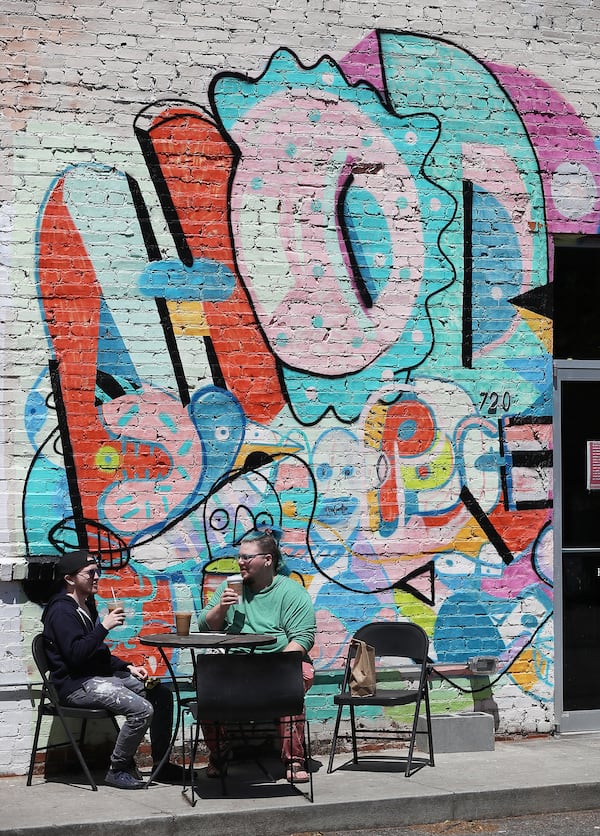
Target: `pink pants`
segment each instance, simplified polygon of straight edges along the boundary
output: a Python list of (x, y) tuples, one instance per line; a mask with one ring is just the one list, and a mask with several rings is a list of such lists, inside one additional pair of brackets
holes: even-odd
[[(304, 728), (305, 714), (290, 717), (280, 717), (279, 722), (279, 731), (281, 746), (281, 757), (284, 762), (297, 761), (304, 763), (305, 758), (304, 745)], [(217, 723), (201, 723), (205, 743), (213, 760), (218, 763), (217, 742)], [(302, 669), (305, 694), (314, 682), (314, 668), (310, 662), (302, 662)], [(226, 730), (220, 725), (218, 736), (221, 746), (226, 742)], [(290, 719), (291, 721), (291, 738), (290, 735)]]

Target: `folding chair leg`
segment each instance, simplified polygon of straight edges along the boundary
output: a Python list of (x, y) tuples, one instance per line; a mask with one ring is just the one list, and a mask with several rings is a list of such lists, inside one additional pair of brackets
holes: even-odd
[(65, 717), (61, 713), (59, 708), (57, 715), (61, 722), (64, 730), (78, 759), (80, 765), (85, 775), (93, 790), (97, 791), (98, 787), (81, 752), (79, 744), (75, 738), (69, 727)]
[(425, 695), (426, 716), (426, 720), (428, 736), (429, 760), (429, 764), (432, 768), (434, 765), (434, 758), (433, 739), (432, 730), (431, 711), (430, 706), (429, 695), (427, 691)]
[(405, 777), (410, 777), (417, 732), (418, 723), (422, 702), (425, 702), (425, 709), (427, 730), (428, 742), (428, 766), (434, 766), (433, 742), (432, 735), (431, 717), (429, 701), (427, 692), (421, 701), (420, 699), (416, 704), (408, 756), (407, 764), (405, 772)]
[(38, 713), (32, 746), (32, 750), (31, 755), (27, 780), (27, 786), (31, 786), (37, 751), (40, 733), (43, 714), (43, 704), (39, 706)]
[(195, 787), (193, 771), (193, 765), (195, 762), (200, 731), (200, 727), (199, 722), (197, 722), (194, 736), (192, 738), (192, 731), (190, 728), (190, 783), (192, 799), (192, 806), (195, 806), (196, 802), (195, 795)]
[[(195, 806), (196, 802), (195, 794), (194, 771), (194, 765), (196, 757), (199, 740), (200, 730), (200, 725), (197, 720), (195, 727), (195, 734), (191, 725), (190, 728), (190, 735), (189, 739), (190, 747), (190, 752), (189, 775), (191, 795), (191, 806)], [(182, 768), (182, 793), (184, 796), (187, 791), (187, 775), (185, 753), (185, 728), (184, 719), (182, 719), (182, 759), (183, 763)]]
[(312, 751), (309, 725), (308, 720), (305, 720), (304, 747), (306, 768), (309, 775), (309, 800), (314, 803), (314, 792), (312, 766)]
[[(183, 709), (182, 714), (182, 794), (185, 795), (187, 788), (187, 773), (185, 749), (185, 727), (184, 723), (185, 719), (185, 709)], [(191, 768), (192, 746), (192, 733), (190, 728), (190, 766)]]
[[(293, 752), (293, 717), (289, 716), (287, 719), (287, 733), (289, 741), (289, 750), (291, 756)], [(284, 766), (286, 766), (286, 772), (289, 773), (291, 786), (295, 787), (295, 777), (294, 762), (291, 758)], [(306, 751), (304, 747), (304, 754), (306, 758)], [(287, 780), (287, 774), (286, 775)]]
[(358, 755), (356, 733), (355, 711), (353, 705), (350, 705), (351, 734), (352, 736), (353, 762), (356, 764), (358, 763)]
[[(60, 722), (70, 745), (74, 751), (83, 772), (93, 791), (97, 791), (98, 787), (82, 754), (81, 749), (85, 741), (87, 726), (87, 718), (82, 719), (77, 739), (70, 729), (67, 719), (61, 715), (60, 710), (53, 717), (57, 718)], [(44, 713), (46, 703), (43, 699), (39, 705), (27, 778), (27, 786), (31, 786), (35, 765), (35, 761), (38, 750), (42, 721), (44, 716), (51, 716)], [(117, 735), (120, 730), (119, 726), (114, 716), (110, 716)], [(46, 752), (54, 746), (53, 745), (42, 747)], [(54, 744), (59, 746), (68, 744)]]
[(65, 719), (61, 716), (61, 720), (66, 733), (74, 749), (80, 764), (88, 780), (92, 787), (93, 791), (97, 791), (98, 788), (86, 762), (81, 752), (80, 747), (76, 741)]
[(335, 754), (337, 743), (340, 724), (343, 708), (343, 706), (339, 705), (334, 730), (331, 746), (330, 753), (329, 761), (327, 771), (328, 774), (331, 773), (333, 766), (333, 762)]
[(405, 771), (405, 777), (410, 777), (411, 773), (411, 769), (416, 737), (418, 721), (420, 710), (420, 700), (418, 700), (416, 704), (415, 709), (411, 733), (407, 763)]

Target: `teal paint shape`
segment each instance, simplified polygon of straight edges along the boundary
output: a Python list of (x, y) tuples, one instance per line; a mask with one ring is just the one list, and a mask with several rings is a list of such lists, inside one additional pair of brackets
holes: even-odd
[[(482, 168), (482, 183), (474, 182), (476, 197), (504, 175), (494, 171), (494, 147), (498, 149), (501, 157), (512, 162), (528, 204), (531, 221), (541, 225), (541, 231), (528, 237), (531, 253), (530, 288), (546, 284), (548, 280), (548, 257), (543, 190), (537, 158), (522, 120), (513, 103), (493, 74), (471, 54), (450, 43), (425, 36), (381, 31), (379, 39), (385, 87), (391, 105), (398, 114), (418, 110), (438, 117), (441, 137), (427, 160), (426, 172), (456, 198), (458, 210), (454, 219), (441, 238), (441, 247), (455, 265), (460, 280), (435, 297), (430, 308), (434, 329), (436, 347), (422, 366), (422, 373), (447, 377), (472, 391), (475, 397), (482, 390), (496, 391), (509, 384), (514, 403), (520, 411), (540, 395), (540, 383), (519, 378), (504, 362), (507, 356), (518, 354), (531, 364), (537, 357), (543, 364), (548, 356), (545, 348), (527, 326), (521, 324), (508, 339), (476, 361), (477, 373), (461, 366), (461, 343), (455, 336), (462, 331), (460, 319), (463, 302), (464, 223), (462, 190), (465, 177), (463, 151), (468, 146), (481, 146), (487, 149)], [(524, 208), (515, 204), (504, 206), (502, 217), (491, 219), (477, 215), (474, 220), (478, 238), (474, 240), (473, 279), (489, 279), (489, 255), (512, 238), (512, 253), (500, 253), (495, 272), (503, 273), (501, 261), (503, 254), (522, 279), (522, 239), (518, 250), (511, 214)], [(515, 283), (515, 273), (506, 263), (504, 272), (512, 284), (495, 279), (503, 294), (501, 322), (496, 318), (497, 303), (486, 305), (481, 298), (474, 308), (474, 329), (480, 332), (473, 349), (481, 348), (486, 339), (491, 343), (508, 321), (510, 309), (506, 300), (523, 291)], [(541, 386), (548, 386), (550, 378), (546, 377)], [(485, 290), (482, 283), (474, 291)]]
[[(536, 156), (522, 120), (512, 102), (492, 73), (473, 56), (453, 44), (423, 36), (381, 32), (380, 37), (381, 60), (389, 102), (398, 114), (420, 110), (439, 118), (441, 129), (440, 139), (428, 160), (427, 169), (462, 205), (462, 144), (474, 144), (499, 147), (515, 163), (527, 192), (531, 207), (531, 221), (545, 223), (543, 190)], [(537, 272), (532, 285), (547, 281), (547, 249), (545, 236), (537, 235), (534, 241), (535, 250), (534, 261)], [(458, 238), (461, 215), (459, 211), (452, 225), (452, 245), (459, 253)]]

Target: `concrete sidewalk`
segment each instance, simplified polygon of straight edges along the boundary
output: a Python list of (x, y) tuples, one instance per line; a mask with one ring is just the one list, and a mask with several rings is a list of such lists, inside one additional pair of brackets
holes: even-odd
[(287, 836), (309, 832), (432, 823), (437, 821), (493, 818), (543, 812), (600, 809), (600, 734), (531, 738), (496, 742), (495, 751), (436, 755), (436, 767), (425, 767), (406, 779), (400, 763), (391, 761), (392, 751), (369, 757), (353, 767), (348, 753), (337, 756), (334, 773), (326, 774), (327, 757), (316, 755), (313, 805), (284, 781), (248, 783), (248, 779), (259, 782), (262, 776), (254, 764), (233, 764), (228, 779), (229, 797), (220, 796), (220, 783), (207, 779), (199, 769), (199, 800), (192, 809), (177, 786), (155, 784), (144, 790), (129, 792), (102, 786), (95, 792), (82, 783), (47, 782), (38, 777), (31, 788), (25, 786), (25, 777), (0, 779), (0, 833), (10, 836), (45, 836), (81, 832), (93, 836), (114, 832), (139, 836), (190, 836), (201, 833), (211, 836), (244, 835)]

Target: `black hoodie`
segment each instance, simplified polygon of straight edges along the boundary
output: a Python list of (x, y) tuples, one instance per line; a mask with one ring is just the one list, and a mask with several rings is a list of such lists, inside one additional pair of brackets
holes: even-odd
[(91, 614), (91, 619), (78, 605), (73, 597), (62, 591), (50, 599), (42, 614), (43, 632), (50, 670), (50, 679), (57, 689), (60, 701), (64, 700), (69, 694), (81, 687), (83, 682), (93, 676), (110, 676), (117, 670), (127, 670), (128, 663), (113, 655), (104, 641), (108, 632), (99, 619), (93, 596), (86, 602)]

